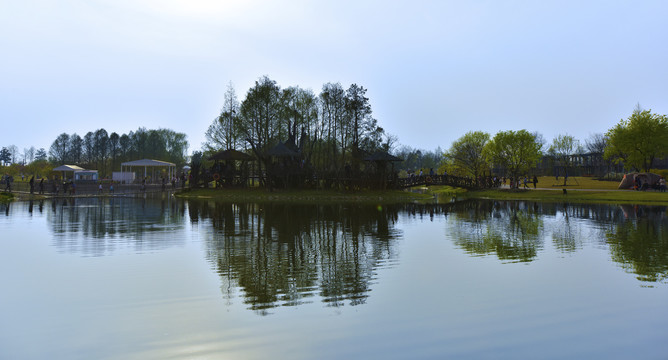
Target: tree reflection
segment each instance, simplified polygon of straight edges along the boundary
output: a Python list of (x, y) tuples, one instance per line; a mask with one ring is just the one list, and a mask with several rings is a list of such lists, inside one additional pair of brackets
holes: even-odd
[[(271, 203), (256, 204), (202, 202), (190, 202), (189, 207), (192, 221), (210, 221), (214, 229), (208, 241), (208, 253), (224, 283), (224, 292), (230, 291), (237, 285), (242, 289), (244, 302), (260, 314), (267, 314), (268, 309), (279, 306), (290, 306), (311, 302), (314, 295), (319, 295), (327, 306), (357, 305), (365, 302), (377, 269), (396, 256), (393, 249), (393, 243), (400, 233), (393, 227), (398, 217), (399, 207), (346, 204), (326, 205), (303, 205)], [(232, 293), (225, 293), (226, 297), (231, 298)]]
[(543, 227), (543, 220), (539, 214), (537, 205), (520, 201), (468, 201), (453, 209), (456, 215), (453, 219), (454, 242), (469, 254), (480, 255), (496, 254), (499, 259), (504, 260), (527, 262), (531, 261), (537, 256), (537, 252), (542, 246), (541, 234)]
[(638, 280), (650, 282), (664, 282), (668, 277), (668, 224), (665, 207), (624, 206), (622, 209), (627, 220), (615, 223), (605, 234), (610, 248), (612, 259), (620, 264), (624, 269), (637, 275)]
[(472, 256), (495, 256), (503, 262), (530, 262), (536, 260), (548, 241), (557, 252), (574, 253), (591, 243), (610, 250), (612, 260), (644, 282), (665, 282), (668, 274), (668, 224), (665, 207), (592, 205), (561, 203), (538, 203), (523, 201), (461, 201), (443, 204), (422, 204), (412, 203), (382, 206), (350, 204), (229, 203), (209, 201), (184, 201), (167, 196), (131, 198), (85, 198), (53, 199), (50, 204), (23, 202), (2, 205), (6, 217), (17, 211), (40, 217), (43, 212), (54, 235), (55, 246), (61, 250), (95, 256), (109, 254), (121, 246), (133, 247), (136, 251), (165, 249), (184, 242), (187, 237), (172, 232), (185, 229), (186, 218), (190, 220), (204, 240), (208, 259), (222, 280), (223, 296), (230, 301), (238, 297), (234, 292), (239, 288), (242, 300), (253, 310), (265, 315), (274, 307), (299, 305), (319, 301), (330, 307), (364, 304), (367, 300), (378, 269), (397, 262), (396, 244), (402, 235), (396, 224), (400, 216), (422, 221), (444, 217), (447, 231), (446, 238)]

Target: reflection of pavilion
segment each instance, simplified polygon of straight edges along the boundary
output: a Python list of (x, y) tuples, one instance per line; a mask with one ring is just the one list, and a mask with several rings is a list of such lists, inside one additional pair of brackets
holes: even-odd
[(40, 213), (45, 205), (47, 223), (54, 236), (55, 246), (61, 250), (95, 256), (107, 255), (122, 247), (132, 248), (138, 250), (162, 250), (183, 242), (183, 237), (175, 236), (174, 232), (183, 229), (183, 202), (170, 196), (150, 196), (145, 198), (102, 198), (96, 197), (53, 199), (39, 205)]

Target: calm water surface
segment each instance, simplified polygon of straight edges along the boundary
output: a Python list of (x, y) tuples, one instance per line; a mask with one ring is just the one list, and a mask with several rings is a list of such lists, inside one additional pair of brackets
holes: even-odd
[(668, 214), (665, 207), (618, 206), (481, 201), (426, 205), (406, 204), (376, 206), (352, 204), (318, 205), (195, 202), (162, 197), (153, 198), (77, 199), (0, 205), (0, 359), (330, 359), (353, 358), (405, 359), (564, 359), (668, 359)]

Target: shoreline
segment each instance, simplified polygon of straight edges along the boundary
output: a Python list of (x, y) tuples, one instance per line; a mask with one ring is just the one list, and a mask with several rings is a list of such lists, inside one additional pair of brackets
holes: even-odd
[(539, 202), (562, 202), (566, 201), (570, 202), (608, 204), (628, 204), (645, 205), (668, 206), (668, 192), (648, 191), (620, 190), (598, 189), (566, 189), (565, 194), (562, 188), (548, 189), (550, 188), (540, 188), (536, 189), (507, 189), (479, 190), (466, 193), (466, 198), (479, 199), (512, 200), (541, 201)]
[(600, 189), (567, 189), (565, 194), (562, 188), (512, 189), (505, 188), (468, 191), (462, 189), (445, 186), (431, 186), (429, 187), (417, 187), (404, 190), (371, 190), (351, 191), (329, 190), (282, 190), (268, 191), (264, 189), (194, 189), (159, 191), (106, 193), (102, 194), (95, 193), (70, 195), (34, 194), (18, 192), (6, 193), (0, 192), (0, 203), (20, 201), (79, 198), (114, 198), (164, 194), (184, 199), (226, 201), (287, 202), (325, 203), (338, 202), (392, 203), (403, 202), (422, 202), (427, 201), (446, 202), (469, 199), (516, 200), (547, 202), (567, 202), (614, 204), (627, 204), (668, 206), (668, 192)]

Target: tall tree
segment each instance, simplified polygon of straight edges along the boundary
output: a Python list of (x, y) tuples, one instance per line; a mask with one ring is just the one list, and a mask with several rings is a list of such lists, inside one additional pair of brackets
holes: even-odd
[(369, 100), (365, 95), (367, 90), (362, 87), (355, 84), (352, 84), (348, 89), (346, 93), (346, 111), (350, 122), (351, 130), (351, 143), (353, 155), (356, 156), (362, 142), (363, 136), (375, 130), (375, 121), (371, 116), (372, 112)]
[(18, 163), (19, 157), (19, 150), (17, 146), (15, 145), (11, 145), (7, 147), (11, 155), (11, 162), (14, 163)]
[(280, 114), (280, 88), (275, 81), (265, 76), (256, 82), (254, 87), (249, 90), (240, 108), (241, 115), (239, 123), (239, 130), (261, 163), (267, 166), (269, 160), (264, 153), (273, 145), (278, 141), (280, 122), (279, 116)]
[(69, 135), (66, 133), (61, 133), (54, 141), (51, 146), (49, 152), (50, 157), (50, 161), (57, 164), (65, 164), (68, 158), (69, 148)]
[(108, 147), (108, 153), (110, 162), (110, 166), (112, 173), (116, 168), (117, 170), (116, 166), (119, 155), (120, 149), (120, 136), (116, 132), (112, 132), (109, 136)]
[(83, 157), (83, 146), (84, 142), (82, 138), (75, 133), (70, 136), (69, 152), (68, 156), (71, 162), (75, 164), (81, 164)]
[(1, 151), (0, 149), (0, 163), (5, 166), (10, 164), (11, 162), (11, 154), (7, 147), (3, 147)]
[(95, 160), (97, 169), (102, 173), (102, 176), (106, 175), (106, 161), (108, 154), (108, 141), (109, 139), (107, 131), (102, 128), (96, 131), (94, 136)]
[(476, 178), (489, 168), (489, 164), (484, 154), (485, 147), (491, 138), (488, 133), (480, 131), (474, 132), (469, 132), (455, 141), (449, 150), (445, 155), (452, 165), (452, 171), (453, 173)]
[(627, 120), (623, 119), (615, 126), (606, 133), (608, 140), (608, 145), (605, 150), (604, 157), (617, 162), (623, 161), (625, 167), (637, 170), (642, 170), (648, 172), (651, 168), (655, 159), (668, 154), (668, 118), (664, 115), (654, 114), (649, 110), (643, 110), (638, 106)]
[[(326, 162), (329, 166), (340, 169), (343, 168), (344, 152), (348, 145), (348, 129), (346, 120), (346, 93), (340, 83), (326, 83), (323, 87), (319, 97), (320, 101), (322, 126), (325, 140), (324, 142), (325, 150), (324, 148)], [(340, 157), (337, 155), (341, 153)]]
[(169, 157), (171, 161), (177, 164), (185, 164), (187, 156), (188, 148), (189, 144), (188, 143), (186, 134), (182, 133), (171, 132), (170, 137), (168, 143), (168, 149)]
[(43, 161), (47, 160), (47, 153), (45, 149), (43, 148), (41, 148), (36, 151), (35, 158), (36, 161)]
[(125, 161), (129, 160), (129, 155), (131, 152), (131, 145), (132, 143), (129, 135), (128, 134), (124, 134), (120, 136), (119, 141), (119, 155), (121, 159)]
[(28, 163), (32, 163), (33, 162), (35, 158), (35, 154), (36, 150), (34, 146), (29, 147), (31, 148), (24, 149), (24, 151), (25, 161)]
[(567, 177), (573, 164), (573, 155), (584, 152), (577, 139), (572, 136), (565, 134), (561, 134), (554, 138), (552, 143), (548, 150), (549, 154), (554, 157), (557, 162), (562, 166), (565, 172), (564, 177), (564, 185), (566, 185)]
[(83, 150), (82, 163), (89, 164), (89, 165), (94, 163), (96, 158), (95, 155), (95, 137), (94, 133), (89, 131), (83, 138)]
[(534, 135), (525, 130), (514, 131), (510, 130), (497, 133), (491, 141), (489, 141), (485, 148), (485, 154), (491, 162), (505, 168), (512, 177), (517, 178), (521, 175), (528, 175), (527, 173), (534, 168), (541, 155), (540, 150), (541, 146)]
[(590, 136), (585, 142), (585, 147), (588, 152), (592, 153), (596, 153), (603, 154), (608, 143), (607, 137), (603, 134), (597, 133), (590, 135)]
[(232, 83), (228, 83), (228, 88), (224, 96), (223, 106), (219, 115), (213, 121), (207, 130), (205, 134), (206, 141), (203, 145), (205, 150), (209, 151), (221, 149), (235, 149), (241, 142), (239, 137), (238, 128), (239, 103), (234, 89)]

